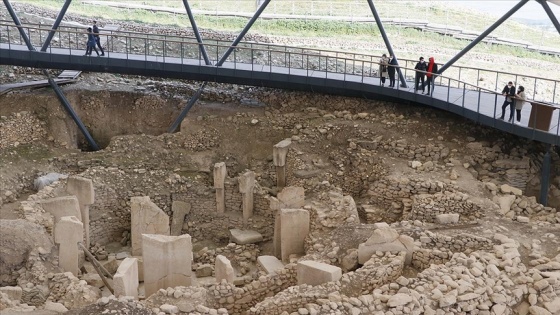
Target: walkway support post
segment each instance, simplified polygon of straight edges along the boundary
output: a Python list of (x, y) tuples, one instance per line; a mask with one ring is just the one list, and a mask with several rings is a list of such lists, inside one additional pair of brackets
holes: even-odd
[(205, 80), (195, 94), (191, 97), (189, 101), (185, 107), (168, 130), (168, 133), (172, 133), (175, 132), (190, 110), (201, 95), (207, 83)]
[[(46, 76), (50, 85), (53, 89), (59, 100), (62, 104), (71, 117), (75, 122), (93, 150), (98, 151), (99, 147), (89, 133), (87, 129), (73, 109), (60, 88), (45, 69), (41, 69), (42, 73)], [(37, 51), (35, 47), (31, 43), (30, 39), (21, 27), (21, 23), (10, 3), (9, 0), (3, 0), (3, 1), (11, 16), (14, 22), (18, 27), (20, 34), (26, 43), (30, 51)]]
[(10, 15), (17, 27), (21, 37), (22, 37), (30, 51), (35, 51), (36, 49), (35, 48), (30, 41), (29, 37), (27, 35), (21, 26), (22, 25), (17, 15), (13, 9), (9, 0), (3, 0), (4, 4), (6, 7)]
[(263, 11), (264, 11), (271, 0), (265, 0), (265, 2), (260, 5), (260, 6), (253, 16), (231, 45), (221, 58), (216, 65), (218, 67), (222, 66), (223, 64), (231, 53), (243, 38)]
[[(393, 57), (396, 61), (397, 65), (398, 66), (398, 60), (392, 48), (392, 46), (385, 31), (379, 15), (374, 5), (372, 0), (368, 0), (368, 3), (373, 14), (376, 22), (381, 34), (388, 51)], [(398, 67), (396, 69), (398, 73), (400, 81), (401, 81), (401, 87), (406, 88), (407, 88), (406, 80), (405, 79), (401, 71), (400, 67)]]
[(463, 49), (455, 56), (445, 64), (439, 69), (438, 74), (441, 74), (475, 46), (510, 17), (528, 2), (530, 0), (519, 0), (521, 1), (517, 4), (503, 16), (499, 19), (486, 30), (482, 33), (468, 45)]
[(556, 28), (560, 35), (560, 24), (558, 20), (552, 11), (546, 0), (537, 0), (543, 7), (544, 11), (545, 10), (549, 17), (551, 21)]
[(209, 58), (201, 37), (195, 21), (189, 3), (188, 5), (188, 0), (183, 0), (183, 3), (185, 8), (192, 27), (193, 31), (198, 43), (200, 51), (204, 59), (206, 65), (211, 65)]
[(50, 32), (45, 40), (41, 49), (42, 52), (45, 52), (50, 44), (62, 20), (65, 15), (68, 8), (72, 0), (66, 0), (57, 17), (54, 23)]
[(547, 145), (547, 149), (543, 159), (541, 174), (541, 180), (540, 197), (539, 202), (547, 207), (549, 186), (551, 173), (551, 156), (550, 151), (552, 150), (551, 145)]

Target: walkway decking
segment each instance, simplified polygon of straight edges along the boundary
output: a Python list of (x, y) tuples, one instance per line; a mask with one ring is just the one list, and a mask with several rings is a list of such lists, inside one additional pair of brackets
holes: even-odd
[(559, 127), (559, 110), (554, 111), (550, 130), (544, 131), (528, 128), (531, 105), (523, 107), (521, 123), (511, 124), (495, 118), (500, 116), (503, 97), (495, 94), (437, 85), (432, 96), (415, 93), (412, 82), (407, 82), (409, 87), (405, 89), (399, 87), (395, 88), (381, 87), (379, 78), (348, 74), (273, 66), (232, 62), (225, 62), (222, 67), (208, 66), (201, 60), (182, 58), (107, 52), (105, 57), (86, 57), (83, 50), (72, 50), (65, 48), (51, 48), (46, 53), (29, 51), (25, 45), (0, 44), (0, 59), (2, 64), (59, 69), (71, 69), (75, 70), (140, 75), (197, 80), (291, 89), (361, 97), (383, 99), (398, 102), (413, 102), (431, 106), (452, 112), (482, 124), (524, 137), (560, 146)]

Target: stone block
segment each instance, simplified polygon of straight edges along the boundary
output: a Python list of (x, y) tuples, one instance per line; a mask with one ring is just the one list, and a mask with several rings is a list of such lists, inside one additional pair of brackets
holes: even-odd
[(393, 251), (397, 252), (398, 251), (407, 251), (407, 248), (400, 241), (396, 240), (394, 242), (381, 244), (366, 245), (366, 243), (359, 244), (358, 249), (358, 263), (363, 264), (369, 260), (376, 251), (388, 252)]
[(277, 270), (280, 270), (284, 268), (284, 264), (279, 259), (274, 256), (268, 256), (264, 255), (266, 256), (260, 256), (257, 258), (257, 262), (267, 274), (275, 274)]
[(213, 175), (214, 179), (214, 188), (224, 188), (225, 178), (226, 180), (227, 174), (227, 170), (225, 162), (214, 163)]
[(261, 234), (256, 231), (248, 230), (231, 229), (229, 232), (230, 232), (230, 241), (232, 242), (240, 245), (257, 243), (263, 241), (263, 238)]
[(219, 283), (223, 280), (225, 279), (227, 283), (233, 283), (235, 277), (234, 270), (232, 266), (230, 261), (226, 257), (221, 255), (217, 255), (216, 257), (215, 264), (215, 274), (216, 282)]
[(273, 164), (276, 166), (285, 166), (287, 154), (289, 150), (289, 148), (291, 144), (291, 139), (288, 138), (281, 141), (273, 146)]
[(131, 296), (137, 299), (138, 297), (138, 288), (139, 284), (138, 273), (138, 264), (137, 259), (133, 258), (126, 258), (119, 266), (116, 273), (113, 278), (113, 282), (114, 294), (116, 297), (125, 296)]
[(307, 210), (299, 209), (280, 209), (280, 247), (281, 259), (284, 263), (289, 261), (289, 256), (293, 254), (305, 254), (304, 245), (304, 241), (309, 232), (310, 219), (310, 215)]
[(46, 301), (44, 307), (45, 310), (57, 313), (64, 313), (68, 312), (68, 310), (64, 305), (60, 303), (56, 303), (51, 301)]
[(516, 198), (514, 195), (505, 195), (507, 196), (494, 197), (494, 199), (498, 204), (500, 207), (500, 211), (499, 211), (503, 216), (511, 210), (511, 207), (514, 202)]
[(77, 176), (70, 176), (67, 180), (67, 184), (66, 189), (68, 193), (77, 197), (81, 205), (89, 205), (93, 204), (95, 200), (95, 196), (93, 184), (91, 179)]
[(458, 223), (460, 215), (456, 213), (453, 213), (449, 214), (440, 214), (436, 215), (435, 220), (436, 223), (441, 224), (451, 224)]
[(506, 184), (504, 184), (500, 186), (500, 188), (501, 192), (505, 194), (512, 194), (517, 196), (521, 196), (522, 194), (522, 193), (521, 189), (516, 188)]
[(197, 278), (209, 277), (212, 276), (213, 270), (212, 266), (209, 264), (202, 264), (196, 268), (195, 273)]
[(305, 204), (305, 191), (303, 187), (289, 186), (284, 188), (278, 193), (276, 198), (272, 197), (270, 200), (270, 206), (271, 210), (276, 211), (283, 209), (293, 209), (302, 208)]
[(181, 234), (186, 215), (190, 213), (191, 208), (190, 204), (183, 201), (173, 201), (172, 206), (172, 211), (173, 215), (172, 222), (170, 230), (170, 235), (177, 236)]
[(297, 265), (297, 277), (298, 285), (304, 284), (313, 285), (313, 286), (322, 284), (328, 282), (336, 281), (340, 280), (342, 276), (342, 272), (341, 268), (331, 265), (319, 262), (311, 261), (300, 261)]
[(192, 249), (191, 236), (187, 234), (179, 236), (174, 236), (147, 234), (142, 234), (142, 243), (144, 263), (144, 278), (145, 294), (146, 298), (159, 290), (158, 289), (179, 286), (191, 286)]
[(372, 236), (367, 240), (365, 244), (368, 245), (380, 244), (393, 242), (395, 240), (399, 237), (399, 233), (394, 229), (390, 228), (381, 228), (373, 231)]
[(144, 274), (143, 269), (144, 271), (143, 264), (143, 257), (141, 256), (135, 256), (131, 257), (137, 259), (138, 271), (138, 277), (140, 282), (143, 282), (144, 280)]
[(104, 284), (100, 276), (94, 271), (96, 273), (90, 273), (83, 275), (82, 274), (81, 280), (85, 280), (86, 281), (88, 285), (98, 288), (102, 288), (104, 285)]
[(165, 212), (164, 212), (152, 202), (149, 197), (145, 196), (146, 197), (131, 197), (131, 232), (132, 254), (134, 256), (138, 256), (142, 255), (143, 246), (142, 245), (142, 234), (151, 234), (170, 235), (169, 218)]
[(11, 301), (21, 301), (22, 295), (22, 289), (21, 287), (13, 286), (7, 286), (5, 287), (0, 287), (0, 293), (2, 293), (6, 294)]
[(41, 199), (40, 203), (43, 209), (47, 212), (51, 213), (54, 217), (54, 226), (62, 217), (71, 216), (76, 217), (82, 223), (82, 218), (80, 209), (80, 205), (77, 196), (62, 196), (64, 197), (59, 197), (42, 200)]
[(79, 268), (79, 251), (77, 242), (83, 242), (83, 224), (79, 220), (79, 219), (73, 216), (66, 216), (61, 218), (55, 227), (55, 242), (59, 244), (59, 265), (65, 272), (71, 272), (74, 276), (78, 276)]

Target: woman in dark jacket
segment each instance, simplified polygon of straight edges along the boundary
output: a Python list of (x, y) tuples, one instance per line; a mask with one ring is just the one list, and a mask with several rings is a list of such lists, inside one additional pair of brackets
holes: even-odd
[(96, 42), (95, 37), (92, 31), (92, 29), (91, 27), (87, 29), (88, 33), (87, 36), (88, 36), (86, 52), (85, 56), (91, 56), (92, 52), (92, 50), (95, 50), (97, 54), (98, 57), (99, 55), (99, 53), (96, 47), (95, 48)]
[(394, 57), (395, 56), (390, 55), (389, 58), (389, 65), (388, 70), (389, 80), (390, 82), (389, 87), (394, 87), (395, 85), (395, 79), (396, 67), (398, 66), (397, 61)]

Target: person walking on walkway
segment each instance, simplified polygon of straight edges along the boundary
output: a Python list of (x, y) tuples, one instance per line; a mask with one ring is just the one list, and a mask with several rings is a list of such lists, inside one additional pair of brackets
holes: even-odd
[(502, 109), (502, 113), (499, 119), (504, 120), (505, 114), (505, 113), (507, 106), (510, 106), (510, 116), (508, 121), (512, 121), (514, 116), (514, 110), (513, 99), (515, 96), (515, 87), (511, 81), (503, 88), (502, 93), (505, 97), (504, 104), (503, 102)]
[(380, 76), (381, 86), (384, 86), (385, 81), (387, 76), (388, 76), (388, 70), (389, 60), (386, 55), (387, 54), (383, 54), (379, 62), (379, 72)]
[[(435, 84), (434, 80), (437, 75), (438, 70), (438, 66), (435, 62), (434, 57), (429, 57), (429, 62), (427, 68), (426, 78), (427, 78), (426, 82), (427, 88), (427, 95), (430, 95), (430, 92), (431, 86), (433, 86), (435, 90)], [(422, 88), (423, 92), (424, 90), (424, 85)], [(433, 93), (433, 88), (432, 91)]]
[(518, 90), (518, 91), (515, 97), (515, 102), (516, 118), (517, 122), (521, 122), (521, 113), (522, 109), (526, 102), (527, 97), (524, 91), (524, 87), (519, 85)]
[(97, 23), (94, 19), (93, 24), (93, 31), (95, 39), (96, 44), (99, 49), (101, 52), (101, 56), (104, 56), (104, 51), (100, 42), (99, 29), (97, 25)]
[(86, 35), (88, 36), (86, 52), (85, 56), (91, 56), (92, 52), (92, 50), (95, 50), (97, 54), (98, 57), (99, 55), (99, 53), (96, 47), (95, 46), (96, 44), (94, 35), (90, 26), (87, 30), (88, 34)]
[(395, 85), (395, 75), (397, 67), (398, 66), (396, 58), (393, 57), (395, 56), (390, 55), (389, 58), (389, 65), (388, 70), (389, 80), (390, 82), (389, 87), (394, 87)]
[(422, 88), (422, 92), (424, 92), (424, 85), (425, 81), (424, 77), (425, 77), (424, 71), (426, 71), (427, 67), (423, 57), (420, 57), (418, 62), (415, 67), (415, 69), (420, 71), (416, 71), (415, 84), (415, 90), (420, 90), (419, 85), (419, 84), (421, 80)]

